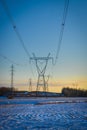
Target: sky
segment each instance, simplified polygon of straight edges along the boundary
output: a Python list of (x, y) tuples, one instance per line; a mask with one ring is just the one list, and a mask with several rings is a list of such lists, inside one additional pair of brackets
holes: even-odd
[[(63, 34), (63, 37), (60, 50), (58, 59), (56, 65), (53, 65), (51, 60), (48, 61), (48, 63), (45, 75), (49, 75), (49, 91), (58, 92), (60, 92), (63, 87), (73, 87), (83, 89), (87, 89), (87, 34), (87, 1), (85, 0), (69, 0), (69, 6), (67, 15), (66, 22)], [(41, 57), (46, 57), (50, 52), (50, 56), (54, 58), (55, 59), (56, 54), (58, 45), (59, 35), (61, 27), (62, 20), (65, 1), (66, 0), (5, 0), (10, 12), (11, 18), (14, 20), (15, 24), (30, 55), (32, 58), (32, 53), (35, 53), (36, 56)], [(29, 58), (24, 49), (18, 37), (13, 28), (11, 20), (8, 16), (3, 4), (2, 3), (3, 0), (0, 0), (0, 87), (3, 86), (10, 86), (11, 82), (11, 65), (13, 64), (14, 66), (14, 87), (18, 89), (19, 90), (28, 90), (29, 88), (29, 79), (32, 79), (32, 90), (36, 89), (35, 88), (38, 76), (37, 69), (33, 60), (30, 64), (30, 62)], [(8, 59), (3, 58), (2, 55), (8, 58)], [(40, 67), (43, 64), (41, 63)], [(14, 62), (18, 64), (12, 63)], [(11, 61), (7, 60), (10, 59)]]

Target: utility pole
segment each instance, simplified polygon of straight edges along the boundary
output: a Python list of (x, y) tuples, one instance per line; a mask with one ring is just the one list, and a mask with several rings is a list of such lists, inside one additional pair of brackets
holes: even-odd
[(13, 80), (14, 68), (13, 64), (12, 63), (11, 70), (11, 92), (13, 92)]
[[(36, 65), (38, 76), (37, 84), (36, 91), (36, 95), (38, 95), (38, 92), (42, 86), (43, 91), (46, 92), (47, 90), (47, 86), (48, 86), (46, 81), (45, 80), (45, 73), (47, 66), (49, 60), (53, 60), (52, 56), (51, 58), (50, 56), (50, 52), (47, 57), (36, 57), (34, 53), (33, 52), (33, 57), (30, 57), (30, 60), (34, 60)], [(44, 63), (44, 66), (43, 66), (38, 63)]]

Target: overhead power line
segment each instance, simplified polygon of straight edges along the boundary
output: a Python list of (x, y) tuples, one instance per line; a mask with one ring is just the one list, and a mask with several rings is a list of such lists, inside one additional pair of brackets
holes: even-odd
[[(13, 18), (7, 5), (5, 0), (2, 0), (2, 3), (5, 10), (7, 14), (7, 15), (9, 18), (11, 22), (13, 28), (21, 44), (29, 59), (30, 59), (30, 55), (28, 51), (22, 38), (15, 23)], [(5, 56), (1, 56), (5, 59), (6, 59), (10, 62), (17, 65), (24, 66), (22, 65), (18, 64), (11, 60)], [(31, 65), (30, 64), (31, 70), (30, 68), (32, 75), (33, 73), (33, 77), (34, 75)]]
[(16, 65), (20, 65), (18, 64), (12, 60), (8, 58), (8, 57), (1, 54), (0, 53), (0, 57), (1, 57), (6, 60), (10, 62), (11, 63), (15, 64)]
[(0, 57), (1, 57), (9, 62), (18, 66), (21, 66), (22, 67), (26, 65), (27, 64), (21, 64), (17, 63), (6, 56), (1, 54), (0, 53)]
[(21, 36), (15, 23), (13, 18), (7, 5), (5, 0), (1, 0), (4, 8), (10, 20), (14, 30), (23, 48), (29, 58), (30, 58), (30, 55), (27, 49), (23, 40)]
[(59, 38), (57, 50), (55, 60), (55, 65), (59, 56), (60, 49), (63, 37), (64, 29), (67, 15), (68, 11), (69, 4), (69, 0), (65, 0), (64, 10), (63, 15), (62, 21), (61, 28), (59, 36)]

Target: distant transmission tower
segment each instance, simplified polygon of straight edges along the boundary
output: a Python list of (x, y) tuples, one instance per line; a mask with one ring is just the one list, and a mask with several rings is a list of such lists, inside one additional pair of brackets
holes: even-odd
[(29, 92), (33, 91), (32, 90), (32, 81), (33, 80), (29, 79)]
[(49, 90), (48, 89), (48, 85), (49, 77), (51, 76), (47, 75), (49, 76), (45, 76), (45, 77), (46, 89), (47, 93)]
[[(47, 57), (36, 57), (34, 53), (33, 52), (33, 57), (30, 57), (30, 60), (34, 60), (36, 65), (38, 76), (37, 85), (36, 90), (37, 94), (40, 89), (42, 86), (43, 91), (46, 92), (47, 90), (47, 86), (48, 86), (46, 81), (45, 80), (45, 72), (47, 67), (48, 61), (49, 60), (53, 60), (52, 56), (51, 58), (50, 56), (50, 52)], [(43, 63), (44, 65), (43, 67), (40, 63)]]
[(76, 88), (77, 90), (78, 84), (77, 82), (76, 82), (72, 84), (74, 88)]
[(14, 67), (12, 63), (11, 70), (11, 92), (13, 92), (13, 77)]

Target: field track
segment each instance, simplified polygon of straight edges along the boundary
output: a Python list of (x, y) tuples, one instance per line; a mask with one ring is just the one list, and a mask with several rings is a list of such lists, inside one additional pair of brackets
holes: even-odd
[[(36, 98), (30, 99), (24, 99), (20, 98), (22, 99), (11, 99), (13, 100), (5, 99), (0, 99), (0, 130), (87, 130), (87, 98), (40, 98), (34, 99)], [(56, 102), (57, 100), (57, 104)]]

